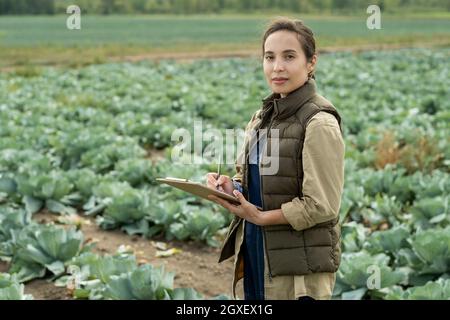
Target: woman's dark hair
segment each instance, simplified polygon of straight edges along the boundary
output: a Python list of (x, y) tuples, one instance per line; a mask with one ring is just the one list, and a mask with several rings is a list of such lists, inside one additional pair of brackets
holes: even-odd
[[(312, 30), (304, 24), (301, 20), (297, 20), (284, 17), (280, 17), (270, 22), (264, 33), (262, 41), (262, 53), (264, 57), (265, 43), (268, 37), (272, 34), (276, 32), (281, 30), (290, 31), (296, 33), (301, 46), (304, 52), (308, 62), (310, 62), (312, 58), (316, 53), (315, 39)], [(308, 78), (314, 78), (314, 70), (308, 74)]]

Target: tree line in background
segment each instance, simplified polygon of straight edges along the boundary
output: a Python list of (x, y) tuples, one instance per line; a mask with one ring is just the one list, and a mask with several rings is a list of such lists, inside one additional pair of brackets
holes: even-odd
[(307, 13), (344, 13), (364, 10), (371, 4), (378, 4), (382, 11), (389, 12), (420, 11), (450, 11), (450, 1), (445, 0), (320, 0), (0, 0), (0, 14), (64, 14), (69, 5), (74, 4), (80, 7), (82, 13), (97, 14), (184, 14), (207, 13), (243, 13), (272, 11), (276, 10)]

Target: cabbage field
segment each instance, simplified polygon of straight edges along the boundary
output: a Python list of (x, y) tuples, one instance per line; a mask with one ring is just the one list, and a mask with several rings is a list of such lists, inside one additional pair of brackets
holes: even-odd
[[(115, 254), (93, 253), (94, 244), (84, 237), (82, 226), (66, 223), (71, 219), (59, 219), (59, 223), (40, 223), (32, 217), (38, 212), (48, 212), (63, 217), (75, 215), (91, 217), (102, 230), (119, 229), (132, 236), (201, 243), (205, 246), (218, 247), (231, 217), (227, 212), (210, 203), (156, 183), (154, 178), (164, 176), (187, 177), (202, 182), (205, 173), (216, 169), (215, 163), (190, 165), (171, 162), (170, 153), (175, 144), (170, 137), (178, 127), (193, 131), (195, 121), (202, 121), (203, 128), (242, 129), (268, 92), (259, 61), (250, 59), (197, 60), (190, 63), (171, 61), (128, 63), (109, 63), (78, 68), (26, 67), (0, 74), (0, 261), (7, 265), (7, 271), (0, 274), (0, 299), (33, 299), (23, 289), (31, 280), (44, 278), (68, 291), (74, 299), (201, 299), (202, 295), (193, 287), (174, 288), (174, 274), (159, 267), (139, 263), (133, 253), (121, 246)], [(450, 129), (450, 49), (404, 49), (396, 51), (324, 54), (320, 57), (316, 77), (320, 93), (332, 101), (343, 117), (346, 148), (345, 188), (340, 211), (343, 255), (334, 293), (335, 299), (450, 299), (450, 149), (449, 145)], [(234, 166), (228, 164), (226, 171), (232, 175)], [(228, 286), (223, 288), (223, 295), (229, 294)], [(152, 157), (158, 151), (163, 157)]]

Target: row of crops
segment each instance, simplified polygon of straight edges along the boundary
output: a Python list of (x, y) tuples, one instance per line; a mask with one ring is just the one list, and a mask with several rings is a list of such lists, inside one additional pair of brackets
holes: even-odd
[(138, 264), (133, 251), (123, 246), (119, 247), (117, 253), (113, 255), (99, 255), (91, 251), (95, 244), (84, 241), (83, 233), (73, 227), (66, 228), (52, 224), (43, 225), (32, 221), (30, 214), (23, 210), (18, 209), (14, 210), (2, 208), (0, 215), (0, 238), (2, 242), (0, 246), (0, 254), (3, 259), (7, 259), (10, 263), (9, 273), (0, 273), (0, 300), (24, 300), (33, 299), (32, 295), (24, 293), (24, 287), (23, 283), (33, 279), (46, 277), (57, 286), (67, 288), (67, 294), (77, 299), (86, 299), (99, 300), (103, 299), (140, 300), (171, 300), (200, 299), (204, 297), (192, 288), (173, 288), (174, 274), (170, 272), (166, 272), (163, 267), (154, 267), (149, 264)]
[[(201, 241), (208, 245), (218, 246), (231, 216), (209, 203), (155, 183), (155, 178), (162, 176), (187, 177), (200, 182), (206, 172), (215, 170), (214, 164), (190, 165), (174, 163), (169, 159), (174, 143), (170, 138), (175, 129), (184, 128), (192, 133), (195, 121), (202, 121), (204, 128), (242, 129), (267, 92), (259, 62), (252, 59), (201, 60), (185, 65), (171, 61), (95, 65), (78, 69), (25, 69), (0, 76), (0, 259), (9, 262), (9, 274), (1, 275), (0, 290), (8, 282), (13, 293), (25, 282), (38, 277), (52, 277), (57, 285), (73, 285), (73, 269), (80, 280), (75, 298), (135, 298), (196, 296), (192, 291), (161, 291), (120, 296), (112, 292), (127, 281), (143, 281), (152, 278), (152, 266), (138, 266), (130, 253), (122, 252), (110, 257), (99, 257), (83, 247), (80, 232), (57, 226), (44, 226), (32, 223), (32, 214), (45, 210), (61, 216), (75, 214), (94, 216), (99, 227), (105, 229), (121, 229), (131, 235), (163, 236), (169, 239)], [(343, 257), (334, 294), (335, 298), (352, 299), (381, 299), (450, 298), (450, 292), (449, 135), (450, 111), (449, 50), (409, 50), (387, 52), (343, 53), (320, 56), (317, 77), (320, 92), (333, 102), (343, 116), (346, 147), (345, 189), (341, 207)], [(154, 161), (149, 156), (156, 149), (165, 150), (166, 160)], [(374, 286), (367, 285), (373, 266), (379, 274)], [(114, 272), (100, 279), (99, 264)], [(161, 276), (163, 287), (170, 288), (172, 278)], [(46, 242), (48, 238), (57, 239), (58, 245)], [(231, 175), (233, 169), (230, 164), (227, 169)]]

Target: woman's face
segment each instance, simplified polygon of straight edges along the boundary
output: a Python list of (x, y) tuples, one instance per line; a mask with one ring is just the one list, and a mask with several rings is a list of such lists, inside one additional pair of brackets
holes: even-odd
[(308, 62), (298, 39), (297, 33), (285, 30), (280, 30), (269, 35), (265, 42), (264, 49), (264, 57), (263, 67), (266, 80), (274, 93), (278, 93), (283, 97), (301, 86), (307, 81), (309, 72), (313, 70), (317, 58), (315, 54), (309, 63)]

